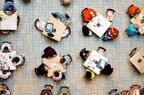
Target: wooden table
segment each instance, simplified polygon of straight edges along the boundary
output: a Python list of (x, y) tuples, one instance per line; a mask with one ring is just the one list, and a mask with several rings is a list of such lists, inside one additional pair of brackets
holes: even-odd
[(92, 19), (86, 26), (94, 33), (99, 37), (102, 37), (108, 28), (109, 28), (111, 24), (112, 23), (103, 16), (99, 13), (97, 13), (97, 16)]
[(54, 40), (59, 41), (60, 41), (64, 32), (66, 28), (66, 27), (62, 22), (57, 20), (56, 18), (52, 17), (50, 17), (48, 21), (49, 23), (53, 23), (54, 27), (55, 30), (56, 28), (56, 32), (53, 32), (54, 36), (55, 37), (50, 37), (48, 36), (46, 30), (45, 32), (45, 28), (44, 31), (41, 33), (43, 34)]
[[(13, 65), (12, 60), (14, 54), (15, 56), (15, 52), (7, 53), (2, 53), (0, 50), (0, 61), (1, 67), (4, 67), (3, 70), (8, 70), (8, 69), (12, 70), (16, 70), (16, 66)], [(10, 68), (7, 68), (8, 67)]]
[[(139, 70), (140, 73), (143, 74), (144, 73), (144, 48), (142, 48), (140, 51), (136, 53), (132, 58), (130, 58), (130, 60), (134, 66)], [(141, 61), (140, 60), (141, 60)], [(140, 62), (139, 62), (140, 61)]]
[(141, 20), (144, 19), (144, 10), (142, 10), (141, 13), (132, 18), (131, 21), (132, 23), (138, 25), (139, 27), (139, 29), (138, 30), (141, 35), (143, 35), (144, 33), (144, 21), (142, 24)]
[(60, 71), (62, 73), (67, 71), (65, 70), (60, 62), (60, 57), (58, 54), (57, 56), (51, 59), (44, 58), (42, 59), (44, 64), (48, 67), (48, 72), (47, 76), (50, 77), (52, 77), (54, 72), (56, 71)]
[(2, 19), (2, 21), (0, 21), (0, 30), (17, 30), (17, 12), (16, 12), (12, 15), (10, 15), (10, 16), (6, 14), (2, 11), (0, 11), (0, 16)]
[(106, 62), (108, 62), (108, 59), (102, 55), (100, 55), (97, 51), (93, 50), (92, 50), (89, 55), (87, 59), (83, 64), (85, 67), (91, 70), (98, 75), (100, 74), (101, 69), (100, 69), (96, 67), (96, 63), (92, 62), (94, 61), (98, 61), (97, 62), (101, 59), (105, 61)]

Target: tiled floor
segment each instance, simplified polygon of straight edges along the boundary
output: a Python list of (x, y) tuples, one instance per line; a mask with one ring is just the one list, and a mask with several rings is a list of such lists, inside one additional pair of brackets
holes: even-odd
[[(0, 42), (7, 40), (7, 41), (11, 41), (15, 49), (20, 53), (25, 54), (26, 58), (26, 64), (21, 68), (14, 72), (13, 76), (5, 82), (10, 88), (13, 93), (11, 95), (38, 95), (45, 84), (52, 84), (54, 87), (54, 94), (56, 95), (60, 86), (64, 85), (68, 85), (71, 89), (72, 95), (107, 95), (108, 90), (115, 88), (119, 88), (120, 90), (127, 89), (133, 84), (139, 84), (144, 86), (143, 80), (144, 76), (139, 74), (135, 69), (130, 66), (128, 54), (131, 49), (135, 47), (140, 47), (138, 48), (144, 47), (144, 36), (137, 36), (128, 38), (124, 32), (129, 23), (129, 19), (126, 13), (127, 8), (130, 4), (134, 4), (143, 8), (144, 0), (73, 0), (73, 3), (67, 8), (63, 7), (58, 0), (32, 0), (32, 3), (26, 5), (22, 3), (22, 0), (15, 0), (16, 7), (21, 18), (20, 26), (17, 32), (11, 33), (8, 35), (0, 36)], [(97, 36), (87, 37), (83, 37), (81, 30), (82, 26), (80, 13), (85, 7), (89, 7), (93, 8), (103, 14), (107, 8), (113, 8), (116, 10), (116, 14), (115, 14), (113, 26), (120, 30), (120, 34), (118, 38), (114, 41), (105, 43), (101, 41), (102, 40), (95, 37)], [(38, 77), (34, 74), (33, 69), (41, 64), (41, 57), (43, 49), (48, 46), (51, 46), (59, 52), (69, 53), (73, 56), (74, 62), (68, 68), (67, 77), (66, 75), (66, 80), (57, 83), (48, 78), (44, 77)], [(86, 81), (83, 77), (83, 73), (84, 69), (82, 65), (82, 61), (78, 54), (80, 50), (85, 47), (89, 49), (95, 49), (99, 46), (104, 46), (107, 50), (107, 56), (109, 59), (109, 63), (115, 68), (113, 74), (110, 76), (97, 76), (94, 80), (90, 81)], [(34, 28), (33, 23), (36, 18), (40, 18), (42, 20), (46, 21), (52, 12), (57, 11), (63, 13), (68, 12), (72, 17), (72, 35), (58, 43), (50, 40), (44, 36)], [(1, 10), (4, 4), (4, 0), (1, 0), (0, 5)]]

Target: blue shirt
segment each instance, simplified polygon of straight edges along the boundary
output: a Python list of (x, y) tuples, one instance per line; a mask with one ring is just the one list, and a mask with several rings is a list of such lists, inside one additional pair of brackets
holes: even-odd
[(3, 11), (7, 11), (10, 5), (11, 6), (12, 6), (13, 9), (11, 9), (15, 12), (16, 12), (16, 8), (14, 4), (11, 2), (7, 2), (4, 6)]
[(134, 35), (138, 33), (138, 32), (134, 26), (133, 24), (130, 24), (127, 29), (128, 36), (129, 35)]

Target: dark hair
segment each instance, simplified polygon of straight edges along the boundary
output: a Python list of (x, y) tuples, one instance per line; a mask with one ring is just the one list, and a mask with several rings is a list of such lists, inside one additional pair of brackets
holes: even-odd
[(90, 32), (88, 28), (84, 25), (82, 29), (83, 35), (85, 36), (89, 36), (89, 32)]
[(9, 1), (13, 3), (15, 1), (13, 0), (5, 0), (5, 2), (9, 2)]
[(53, 95), (52, 91), (49, 89), (46, 89), (42, 90), (42, 91), (40, 95), (47, 95), (45, 94), (49, 95)]
[(60, 74), (59, 72), (55, 71), (54, 74), (57, 78)]
[(43, 53), (42, 58), (44, 58), (53, 57), (53, 56), (58, 54), (56, 53), (55, 49), (51, 48), (52, 47), (48, 47), (44, 49), (44, 55)]
[(6, 94), (6, 91), (5, 90), (1, 90), (0, 93), (0, 95), (2, 94)]
[(42, 64), (37, 68), (35, 68), (35, 73), (38, 75), (44, 75), (48, 73), (48, 72), (45, 68), (45, 66), (46, 65)]
[(85, 75), (85, 76), (87, 79), (91, 79), (92, 74), (90, 73), (92, 72), (87, 71)]
[(101, 72), (102, 74), (107, 75), (111, 75), (113, 71), (113, 67), (112, 69), (110, 64), (106, 65), (105, 67)]
[(16, 57), (11, 61), (14, 62), (18, 63), (20, 60), (20, 58), (18, 57)]
[[(83, 60), (86, 60), (86, 58), (89, 52), (90, 51), (85, 49), (87, 48), (85, 48), (80, 51), (80, 55)], [(84, 56), (84, 54), (85, 54), (85, 55)]]
[(4, 50), (8, 50), (8, 47), (6, 46), (5, 45)]
[(66, 61), (65, 58), (61, 58), (60, 61), (60, 63), (64, 63)]

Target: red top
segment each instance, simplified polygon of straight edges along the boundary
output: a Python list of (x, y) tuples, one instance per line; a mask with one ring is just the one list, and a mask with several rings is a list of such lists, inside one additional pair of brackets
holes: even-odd
[(89, 21), (93, 18), (90, 13), (90, 12), (94, 12), (93, 13), (96, 17), (97, 12), (96, 14), (96, 11), (90, 8), (86, 9), (82, 12), (82, 14), (84, 21)]

